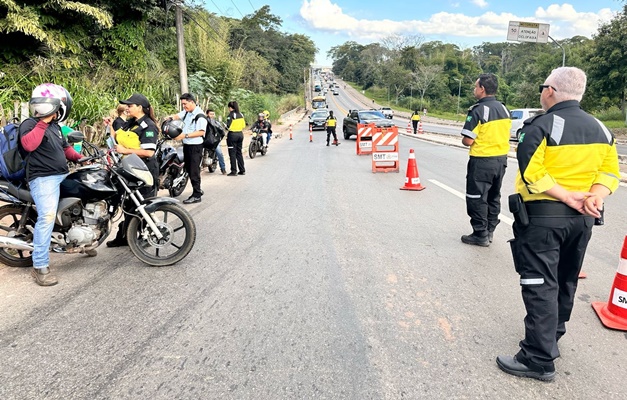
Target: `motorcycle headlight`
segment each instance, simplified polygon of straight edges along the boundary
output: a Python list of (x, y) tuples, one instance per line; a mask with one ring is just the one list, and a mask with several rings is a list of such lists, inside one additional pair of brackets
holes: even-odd
[(143, 181), (144, 181), (147, 186), (153, 186), (154, 182), (154, 180), (153, 176), (151, 172), (143, 169), (132, 168), (132, 171), (134, 175), (135, 175)]

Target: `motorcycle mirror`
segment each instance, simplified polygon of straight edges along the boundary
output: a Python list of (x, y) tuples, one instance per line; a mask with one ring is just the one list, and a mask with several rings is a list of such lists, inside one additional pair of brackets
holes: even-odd
[(84, 139), (84, 135), (82, 132), (78, 131), (73, 131), (68, 133), (67, 137), (68, 143), (72, 144), (82, 142)]

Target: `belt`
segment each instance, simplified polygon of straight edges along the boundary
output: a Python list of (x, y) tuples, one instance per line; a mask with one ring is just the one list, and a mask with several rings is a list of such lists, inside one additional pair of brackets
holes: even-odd
[(579, 216), (583, 217), (584, 215), (564, 203), (556, 201), (544, 200), (526, 202), (525, 205), (529, 216)]

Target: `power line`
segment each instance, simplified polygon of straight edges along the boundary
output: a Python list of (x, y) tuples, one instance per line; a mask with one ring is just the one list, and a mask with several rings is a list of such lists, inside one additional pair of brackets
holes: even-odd
[(234, 2), (235, 1), (231, 0), (231, 2), (240, 14), (242, 17), (243, 19), (244, 17), (244, 15), (243, 14)]
[(255, 8), (250, 0), (248, 0), (248, 1), (251, 6), (253, 10), (253, 12), (256, 12), (256, 8)]
[(224, 13), (213, 0), (211, 0), (212, 4), (217, 8), (220, 13), (220, 14), (224, 15)]

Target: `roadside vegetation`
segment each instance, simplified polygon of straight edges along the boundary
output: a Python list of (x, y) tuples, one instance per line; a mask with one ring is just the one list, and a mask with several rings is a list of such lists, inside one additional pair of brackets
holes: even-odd
[[(53, 0), (37, 1), (0, 0), (0, 41), (3, 45), (0, 55), (0, 104), (7, 119), (14, 116), (15, 102), (27, 102), (33, 88), (43, 82), (52, 82), (65, 86), (72, 95), (74, 102), (72, 120), (84, 119), (89, 124), (96, 124), (115, 107), (120, 99), (124, 99), (134, 92), (141, 92), (149, 98), (159, 117), (175, 112), (180, 89), (174, 7), (169, 7), (170, 1), (152, 0), (129, 2), (119, 0), (79, 1), (70, 2)], [(281, 18), (271, 13), (267, 5), (240, 19), (221, 17), (206, 10), (199, 1), (186, 1), (183, 10), (189, 89), (198, 99), (202, 108), (213, 107), (219, 116), (226, 116), (226, 104), (231, 100), (237, 100), (249, 123), (255, 120), (258, 112), (268, 110), (273, 119), (293, 108), (304, 105), (303, 71), (314, 61), (316, 48), (312, 40), (304, 35), (281, 33)]]
[[(562, 50), (551, 42), (545, 44), (508, 42), (496, 43), (484, 43), (469, 49), (461, 48), (454, 44), (437, 41), (426, 42), (419, 36), (390, 36), (379, 42), (363, 45), (350, 41), (332, 48), (327, 54), (333, 59), (333, 73), (342, 78), (380, 104), (404, 111), (427, 108), (429, 115), (460, 120), (467, 110), (475, 101), (472, 94), (474, 82), (480, 73), (489, 72), (498, 75), (500, 83), (498, 98), (510, 108), (540, 108), (538, 87), (553, 69), (562, 65)], [(627, 95), (627, 52), (624, 47), (627, 42), (627, 4), (610, 22), (601, 26), (591, 39), (578, 35), (558, 42), (565, 50), (566, 65), (582, 68), (588, 75), (588, 87), (581, 106), (604, 122), (617, 134), (627, 134), (625, 115)]]

